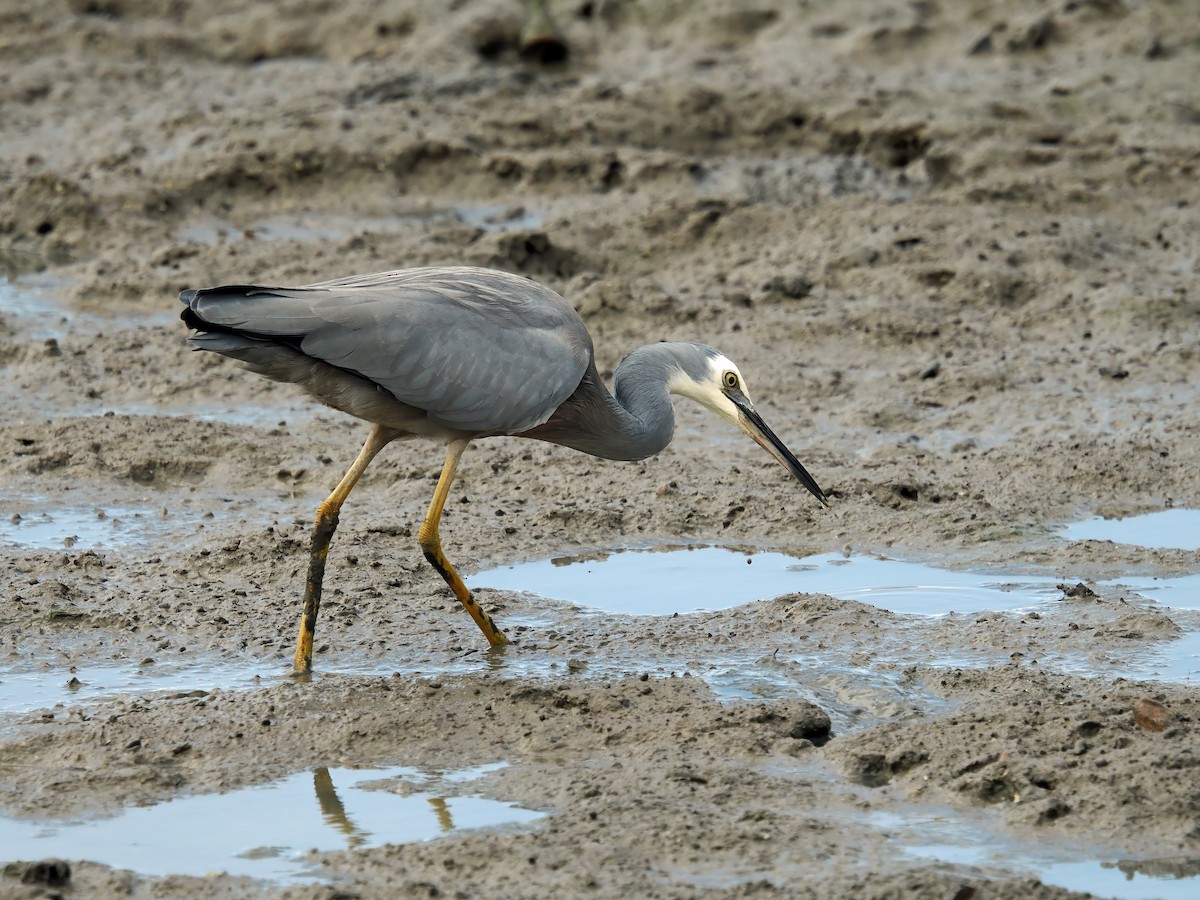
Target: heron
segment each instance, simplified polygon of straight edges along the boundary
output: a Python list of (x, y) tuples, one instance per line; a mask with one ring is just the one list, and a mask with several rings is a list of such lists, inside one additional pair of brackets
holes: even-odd
[(675, 422), (671, 393), (695, 400), (745, 432), (791, 473), (824, 506), (829, 506), (824, 491), (755, 410), (739, 367), (717, 349), (697, 343), (661, 342), (634, 349), (615, 367), (611, 393), (597, 370), (593, 342), (581, 317), (561, 295), (527, 278), (502, 271), (460, 266), (413, 268), (354, 276), (297, 287), (239, 284), (181, 291), (191, 348), (218, 353), (269, 379), (296, 384), (322, 403), (372, 424), (363, 446), (342, 479), (316, 510), (293, 669), (309, 673), (327, 556), (343, 504), (373, 458), (390, 442), (424, 436), (446, 443), (446, 457), (417, 540), (423, 552), (494, 648), (508, 640), (478, 603), (443, 551), (438, 526), (460, 459), (471, 441), (496, 435), (533, 438), (611, 460), (638, 461), (661, 452), (672, 439)]

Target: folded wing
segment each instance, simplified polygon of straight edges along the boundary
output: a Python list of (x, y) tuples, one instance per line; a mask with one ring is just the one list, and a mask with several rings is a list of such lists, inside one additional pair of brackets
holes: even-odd
[(580, 383), (592, 355), (592, 343), (578, 314), (556, 293), (523, 277), (490, 270), (459, 267), (402, 270), (361, 276), (294, 288), (241, 285), (183, 292), (184, 319), (194, 330), (192, 345), (241, 359), (262, 372), (296, 353), (373, 384), (426, 415), (435, 425), (476, 433), (517, 433), (543, 423)]

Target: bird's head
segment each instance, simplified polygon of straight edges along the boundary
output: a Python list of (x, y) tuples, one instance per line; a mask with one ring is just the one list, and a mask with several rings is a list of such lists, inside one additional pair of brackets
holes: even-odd
[(693, 345), (696, 354), (688, 359), (679, 361), (683, 364), (670, 379), (668, 386), (670, 392), (693, 399), (741, 429), (776, 459), (824, 505), (829, 506), (825, 494), (805, 468), (766, 424), (752, 405), (743, 376), (735, 363), (717, 350), (700, 345)]

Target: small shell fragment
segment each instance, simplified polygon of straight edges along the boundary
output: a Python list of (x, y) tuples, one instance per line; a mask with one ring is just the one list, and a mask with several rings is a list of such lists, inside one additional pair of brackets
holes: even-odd
[(1133, 710), (1135, 723), (1145, 729), (1157, 732), (1164, 731), (1174, 718), (1168, 709), (1155, 701), (1145, 698), (1140, 698), (1134, 703)]

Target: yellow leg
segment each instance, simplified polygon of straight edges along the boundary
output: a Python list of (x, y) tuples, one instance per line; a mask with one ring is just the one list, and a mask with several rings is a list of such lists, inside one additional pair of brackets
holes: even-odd
[(325, 564), (330, 543), (337, 526), (340, 508), (370, 462), (384, 446), (397, 437), (400, 433), (376, 424), (372, 429), (358, 456), (332, 493), (318, 508), (311, 544), (310, 563), (306, 582), (299, 635), (294, 658), (294, 670), (298, 673), (311, 672), (315, 626), (319, 610)]
[(426, 517), (419, 531), (419, 543), (428, 561), (438, 571), (488, 640), (491, 646), (507, 644), (509, 640), (498, 629), (489, 615), (481, 609), (460, 577), (442, 551), (438, 529), (444, 507), (459, 461), (469, 442), (464, 440), (450, 442), (446, 460)]

